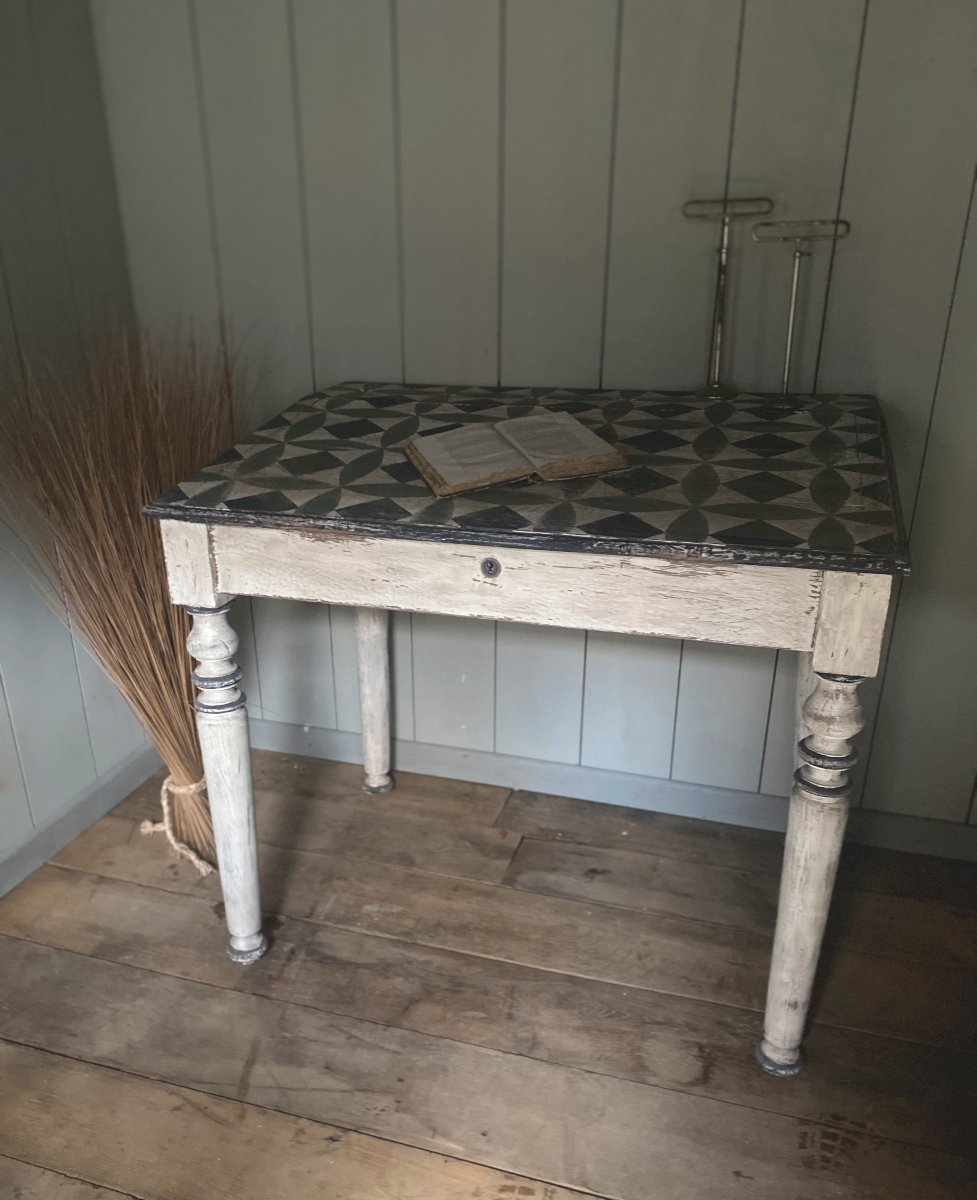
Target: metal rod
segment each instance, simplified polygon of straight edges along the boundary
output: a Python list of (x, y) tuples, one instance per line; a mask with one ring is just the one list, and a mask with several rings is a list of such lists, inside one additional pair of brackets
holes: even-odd
[(819, 219), (767, 222), (758, 222), (751, 230), (752, 239), (757, 242), (794, 242), (791, 284), (788, 307), (781, 395), (788, 395), (794, 343), (801, 263), (803, 257), (811, 257), (811, 251), (803, 249), (806, 244), (818, 241), (836, 241), (848, 236), (851, 227), (848, 221), (841, 219)]
[(768, 197), (726, 197), (714, 199), (696, 199), (685, 202), (682, 209), (683, 215), (690, 219), (720, 221), (720, 236), (717, 251), (717, 265), (708, 366), (708, 381), (701, 394), (718, 397), (729, 394), (731, 390), (721, 383), (723, 350), (725, 330), (725, 317), (732, 220), (769, 213), (773, 207), (773, 201)]
[(801, 262), (802, 258), (810, 254), (802, 249), (802, 240), (798, 239), (795, 244), (786, 336), (782, 385), (782, 395), (787, 395), (789, 390), (789, 382), (792, 358), (793, 341)]
[(721, 233), (718, 251), (718, 263), (712, 327), (708, 386), (711, 391), (717, 390), (720, 382), (723, 340), (730, 220), (728, 214), (723, 214), (721, 221)]

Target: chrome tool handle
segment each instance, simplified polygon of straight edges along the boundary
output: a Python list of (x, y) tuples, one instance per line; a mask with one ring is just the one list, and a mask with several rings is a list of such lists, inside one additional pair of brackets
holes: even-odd
[(720, 224), (720, 237), (717, 252), (718, 259), (710, 346), (708, 382), (703, 394), (719, 397), (728, 391), (720, 384), (724, 332), (731, 220), (763, 215), (773, 210), (773, 200), (768, 197), (724, 197), (711, 199), (691, 199), (682, 205), (682, 215), (691, 220), (718, 220)]
[(801, 262), (804, 257), (810, 257), (812, 252), (804, 247), (808, 244), (819, 241), (838, 241), (848, 236), (851, 228), (849, 221), (838, 219), (791, 220), (756, 223), (751, 230), (752, 239), (756, 242), (794, 242), (792, 273), (788, 310), (781, 395), (788, 395), (793, 351)]

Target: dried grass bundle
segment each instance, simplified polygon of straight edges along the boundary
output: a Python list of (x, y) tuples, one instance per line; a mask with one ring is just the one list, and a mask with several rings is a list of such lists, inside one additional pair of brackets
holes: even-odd
[(142, 506), (213, 459), (233, 441), (233, 375), (226, 352), (203, 353), (191, 342), (164, 344), (121, 334), (105, 340), (90, 356), (87, 367), (70, 378), (31, 365), (18, 372), (0, 398), (0, 499), (12, 516), (17, 532), (41, 569), (40, 588), (62, 599), (74, 629), (80, 632), (135, 713), (172, 777), (172, 834), (208, 863), (215, 860), (212, 824), (204, 792), (188, 790), (202, 778), (202, 767), (192, 708), (191, 666), (185, 647), (190, 622), (183, 610), (170, 604), (158, 524), (142, 515)]

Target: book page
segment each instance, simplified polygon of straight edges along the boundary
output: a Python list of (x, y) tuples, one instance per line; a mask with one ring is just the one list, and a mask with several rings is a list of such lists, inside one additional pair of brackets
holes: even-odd
[(533, 472), (533, 463), (490, 424), (467, 424), (447, 431), (413, 438), (406, 448), (408, 455), (439, 495), (446, 495), (495, 483), (524, 478)]
[(497, 427), (500, 433), (524, 454), (544, 478), (558, 478), (564, 475), (582, 474), (623, 468), (629, 465), (619, 451), (590, 430), (570, 414), (562, 412), (545, 412), (500, 422)]

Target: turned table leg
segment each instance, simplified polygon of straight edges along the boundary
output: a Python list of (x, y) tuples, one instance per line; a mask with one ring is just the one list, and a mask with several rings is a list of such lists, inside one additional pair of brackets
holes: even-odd
[(763, 1039), (757, 1049), (757, 1060), (768, 1073), (780, 1076), (795, 1075), (802, 1067), (801, 1043), (848, 813), (851, 769), (857, 759), (850, 742), (864, 724), (857, 694), (859, 677), (816, 672), (814, 689), (803, 705), (803, 720), (811, 734), (800, 742), (798, 752), (801, 763), (792, 790), (776, 928), (768, 988)]
[(363, 791), (374, 794), (385, 794), (393, 789), (393, 781), (390, 772), (390, 681), (388, 612), (382, 609), (360, 608), (355, 611), (364, 767)]
[(244, 694), (238, 689), (241, 673), (234, 660), (239, 641), (227, 617), (230, 602), (216, 608), (187, 607), (194, 623), (186, 646), (199, 664), (192, 677), (199, 694), (195, 701), (196, 719), (213, 825), (229, 938), (228, 954), (236, 963), (247, 964), (259, 958), (268, 947), (261, 930), (261, 914), (248, 724)]

